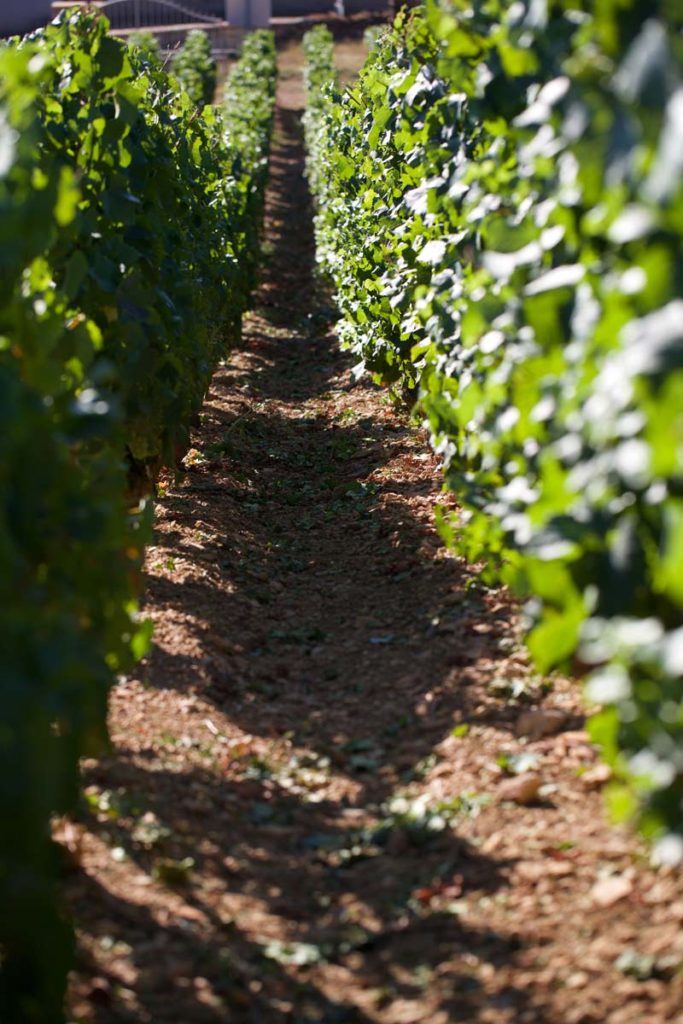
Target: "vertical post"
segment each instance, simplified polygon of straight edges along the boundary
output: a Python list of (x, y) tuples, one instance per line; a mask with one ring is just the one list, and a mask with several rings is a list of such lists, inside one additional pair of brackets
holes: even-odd
[(134, 24), (136, 28), (141, 28), (141, 0), (134, 0)]
[(233, 27), (240, 28), (244, 28), (248, 26), (248, 17), (247, 0), (226, 0), (226, 19)]
[(268, 28), (272, 15), (272, 0), (248, 0), (250, 8), (250, 26), (253, 28)]
[(232, 26), (242, 28), (259, 28), (268, 26), (272, 15), (272, 0), (226, 0), (226, 19)]

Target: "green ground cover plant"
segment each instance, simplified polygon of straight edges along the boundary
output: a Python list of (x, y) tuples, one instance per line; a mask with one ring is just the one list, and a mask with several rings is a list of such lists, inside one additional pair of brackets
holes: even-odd
[[(275, 83), (274, 47), (269, 35), (252, 37), (233, 77), (226, 108), (200, 111), (154, 58), (110, 38), (105, 20), (82, 14), (63, 18), (35, 34), (0, 50), (0, 560), (2, 676), (0, 746), (0, 1018), (10, 1024), (62, 1022), (62, 1001), (72, 944), (71, 930), (60, 914), (57, 887), (59, 860), (49, 837), (51, 817), (72, 810), (78, 795), (78, 757), (99, 750), (106, 739), (106, 699), (111, 683), (148, 648), (149, 626), (138, 620), (135, 603), (150, 520), (149, 503), (135, 496), (135, 478), (171, 463), (200, 405), (216, 361), (237, 338), (253, 272)], [(239, 104), (240, 136), (234, 129), (232, 104)]]
[(336, 288), (343, 342), (358, 355), (359, 368), (417, 398), (461, 513), (441, 516), (444, 536), (466, 559), (485, 563), (484, 575), (507, 582), (527, 599), (530, 650), (542, 671), (558, 666), (586, 675), (586, 695), (595, 709), (590, 729), (615, 773), (608, 797), (617, 816), (635, 819), (654, 843), (655, 859), (675, 861), (683, 856), (683, 372), (683, 162), (682, 153), (683, 55), (680, 10), (671, 3), (552, 2), (538, 4), (441, 0), (405, 19), (377, 41), (355, 87), (339, 95), (328, 34), (320, 27), (307, 37), (309, 108), (307, 128), (309, 178), (315, 196), (318, 260)]

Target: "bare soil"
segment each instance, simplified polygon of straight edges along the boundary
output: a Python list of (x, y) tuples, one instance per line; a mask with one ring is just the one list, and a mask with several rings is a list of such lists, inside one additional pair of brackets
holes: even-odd
[[(368, 381), (353, 382), (349, 358), (338, 350), (325, 298), (313, 278), (314, 252), (309, 201), (302, 169), (301, 82), (290, 52), (279, 95), (266, 224), (266, 258), (255, 310), (245, 326), (244, 346), (217, 371), (182, 479), (168, 482), (156, 509), (156, 538), (148, 554), (145, 611), (155, 624), (154, 650), (135, 676), (121, 681), (111, 701), (112, 751), (83, 765), (86, 798), (81, 818), (60, 830), (72, 864), (67, 881), (69, 908), (78, 926), (78, 966), (71, 981), (69, 1020), (86, 1024), (442, 1024), (453, 1022), (561, 1024), (657, 1024), (683, 1021), (683, 884), (671, 871), (652, 869), (638, 840), (606, 823), (601, 791), (606, 776), (584, 729), (578, 686), (564, 679), (537, 679), (519, 642), (519, 611), (505, 592), (484, 587), (477, 571), (444, 551), (434, 526), (434, 507), (442, 500), (440, 470), (421, 431)], [(535, 739), (518, 736), (521, 715), (535, 707), (563, 712), (535, 728), (558, 730)], [(535, 774), (528, 793), (513, 787)]]

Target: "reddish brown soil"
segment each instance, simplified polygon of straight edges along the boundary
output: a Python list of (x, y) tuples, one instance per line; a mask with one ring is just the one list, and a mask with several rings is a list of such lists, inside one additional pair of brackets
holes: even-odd
[[(671, 872), (651, 870), (637, 841), (605, 823), (595, 753), (583, 730), (577, 687), (559, 678), (550, 686), (535, 678), (518, 643), (517, 610), (505, 594), (481, 586), (476, 570), (446, 555), (434, 530), (434, 506), (441, 500), (439, 469), (422, 436), (370, 383), (353, 384), (348, 357), (339, 353), (312, 276), (313, 242), (302, 164), (299, 81), (291, 73), (281, 88), (266, 226), (267, 262), (243, 348), (217, 372), (184, 476), (158, 503), (145, 609), (155, 623), (155, 649), (136, 675), (118, 685), (111, 704), (112, 753), (84, 765), (87, 804), (80, 821), (61, 831), (73, 859), (67, 896), (78, 927), (79, 963), (71, 984), (70, 1021), (92, 1024), (367, 1024), (447, 1024), (452, 1021), (498, 1024), (653, 1024), (683, 1020), (683, 885)], [(524, 709), (540, 705), (565, 711), (562, 732), (533, 742), (516, 737), (515, 726)], [(509, 768), (533, 768), (544, 785), (529, 807), (499, 799), (506, 756)], [(509, 757), (533, 754), (527, 765)]]

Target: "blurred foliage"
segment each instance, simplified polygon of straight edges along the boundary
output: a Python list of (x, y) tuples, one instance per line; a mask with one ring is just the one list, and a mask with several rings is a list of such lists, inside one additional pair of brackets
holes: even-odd
[[(72, 946), (71, 930), (61, 916), (56, 890), (59, 862), (49, 838), (51, 817), (75, 807), (79, 756), (99, 750), (106, 739), (106, 698), (113, 680), (147, 650), (151, 628), (137, 619), (135, 600), (150, 516), (144, 502), (130, 507), (126, 458), (161, 460), (185, 434), (190, 415), (199, 407), (215, 360), (237, 336), (253, 272), (256, 219), (260, 212), (275, 76), (273, 42), (260, 40), (245, 49), (239, 87), (234, 88), (225, 111), (201, 113), (157, 63), (108, 36), (103, 19), (80, 15), (62, 18), (33, 36), (10, 42), (0, 52), (0, 576), (2, 672), (0, 758), (0, 1019), (8, 1024), (50, 1024), (63, 1021), (62, 999)], [(234, 102), (244, 124), (253, 116), (253, 137), (242, 127), (243, 153), (231, 136)]]
[(201, 106), (213, 103), (217, 81), (217, 65), (212, 53), (211, 43), (207, 32), (201, 29), (193, 29), (188, 32), (183, 45), (174, 56), (171, 63), (171, 70), (195, 105)]
[(588, 670), (587, 697), (601, 707), (590, 726), (616, 776), (608, 797), (618, 817), (636, 817), (663, 861), (683, 856), (683, 278), (683, 47), (680, 4), (650, 0), (440, 1), (396, 23), (392, 34), (379, 38), (354, 89), (337, 94), (329, 42), (320, 30), (309, 36), (309, 175), (317, 203), (318, 260), (336, 285), (343, 341), (378, 380), (414, 390), (462, 512), (440, 516), (444, 536), (459, 552), (528, 597), (529, 645), (538, 666)]
[(127, 37), (127, 42), (130, 49), (136, 51), (140, 51), (149, 59), (161, 60), (161, 47), (158, 39), (151, 31), (140, 30), (132, 33)]
[(387, 30), (387, 26), (384, 24), (380, 24), (376, 25), (372, 25), (365, 29), (363, 36), (363, 43), (367, 50), (370, 51), (375, 47), (382, 36)]
[(222, 111), (226, 137), (237, 158), (236, 172), (248, 176), (248, 186), (242, 198), (241, 221), (244, 233), (242, 241), (244, 255), (241, 261), (241, 270), (244, 275), (243, 289), (248, 294), (256, 283), (255, 276), (259, 252), (259, 232), (262, 219), (268, 171), (268, 158), (274, 106), (276, 54), (273, 34), (266, 30), (251, 31), (244, 40), (240, 60), (232, 67), (225, 86)]

